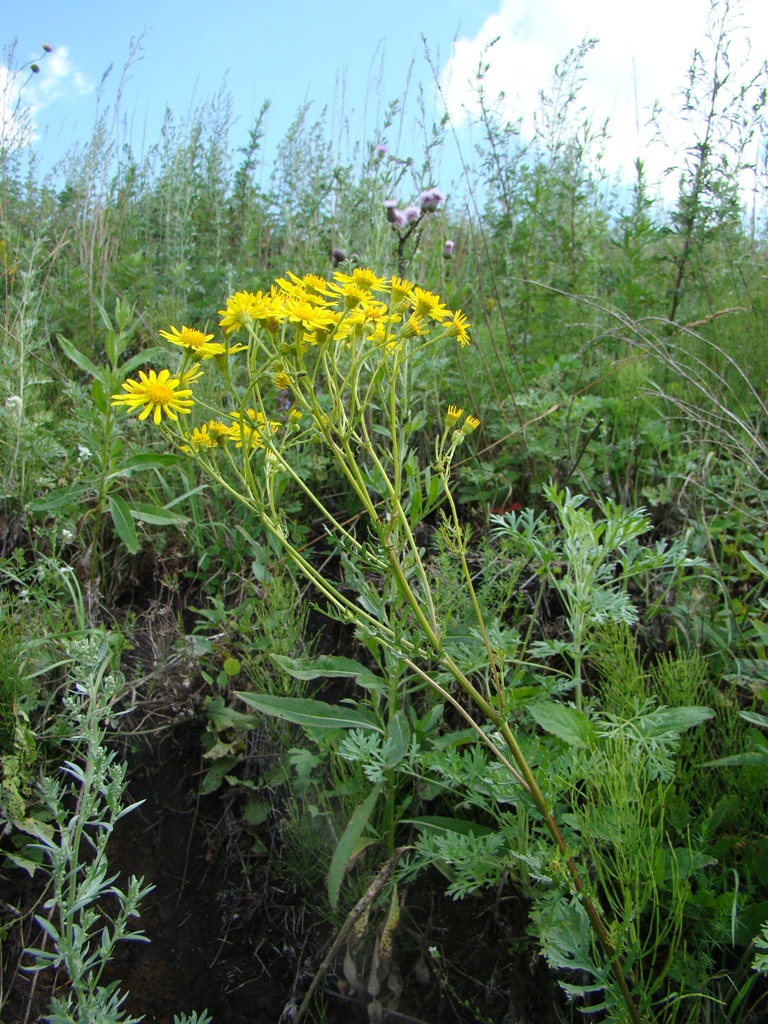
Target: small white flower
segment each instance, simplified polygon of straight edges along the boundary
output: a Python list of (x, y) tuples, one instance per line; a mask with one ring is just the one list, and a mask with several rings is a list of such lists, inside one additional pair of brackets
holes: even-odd
[(67, 528), (62, 528), (61, 533), (62, 540), (67, 544), (71, 543), (74, 539), (75, 535), (73, 531)]
[(17, 419), (21, 418), (23, 403), (21, 397), (17, 395), (11, 395), (5, 399), (4, 406), (7, 410), (13, 414)]
[(85, 461), (91, 458), (92, 453), (88, 447), (79, 443), (77, 446), (78, 450), (78, 459)]

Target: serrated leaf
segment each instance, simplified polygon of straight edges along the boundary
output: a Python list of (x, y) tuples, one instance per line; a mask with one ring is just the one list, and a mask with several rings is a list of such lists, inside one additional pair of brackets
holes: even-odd
[(572, 745), (581, 748), (588, 748), (593, 744), (596, 737), (595, 726), (583, 712), (576, 708), (561, 704), (550, 703), (531, 705), (528, 710), (538, 725), (547, 732)]
[(237, 692), (237, 696), (250, 706), (264, 714), (308, 728), (338, 729), (359, 728), (368, 729), (383, 733), (382, 727), (371, 713), (338, 705), (331, 705), (314, 699), (262, 695), (246, 692)]
[(674, 734), (678, 734), (695, 727), (714, 716), (714, 712), (709, 708), (701, 706), (681, 706), (679, 707), (662, 707), (640, 717), (636, 723), (639, 730), (643, 736), (651, 738), (659, 738)]
[(117, 495), (110, 495), (108, 499), (112, 520), (118, 535), (131, 553), (135, 554), (138, 550), (138, 538), (131, 514), (130, 508), (125, 500)]

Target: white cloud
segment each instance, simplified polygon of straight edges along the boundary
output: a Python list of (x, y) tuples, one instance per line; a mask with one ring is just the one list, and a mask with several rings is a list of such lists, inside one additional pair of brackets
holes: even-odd
[(37, 133), (35, 118), (45, 107), (59, 100), (70, 101), (93, 92), (93, 86), (82, 72), (72, 64), (67, 46), (62, 46), (38, 59), (40, 70), (36, 75), (27, 68), (12, 71), (7, 67), (0, 64), (0, 138), (5, 144), (17, 145), (34, 138)]
[[(503, 0), (500, 9), (488, 18), (476, 36), (457, 40), (440, 79), (453, 124), (460, 127), (477, 113), (477, 97), (473, 85), (478, 64), (493, 38), (499, 39), (485, 57), (490, 65), (484, 84), (487, 96), (494, 100), (499, 92), (505, 92), (504, 115), (512, 119), (522, 116), (525, 133), (532, 131), (534, 111), (539, 107), (539, 90), (549, 91), (555, 64), (585, 37), (598, 38), (598, 44), (586, 59), (580, 100), (596, 127), (609, 117), (611, 141), (606, 148), (606, 165), (630, 174), (635, 158), (641, 154), (657, 177), (669, 161), (669, 151), (647, 152), (652, 134), (647, 125), (650, 109), (656, 101), (669, 113), (664, 135), (668, 147), (674, 150), (684, 144), (685, 134), (679, 120), (680, 95), (695, 47), (708, 52), (706, 38), (710, 0), (646, 0), (640, 15), (637, 5), (618, 3), (614, 0)], [(748, 62), (749, 40), (757, 57), (768, 52), (768, 7), (763, 0), (744, 0), (730, 5), (734, 12), (732, 24), (745, 30), (732, 34), (732, 66), (744, 81), (741, 65)], [(755, 58), (750, 65), (756, 69), (760, 62)]]
[(92, 92), (94, 87), (84, 74), (72, 64), (67, 46), (59, 46), (41, 62), (41, 72), (31, 81), (27, 98), (33, 115), (40, 110), (58, 100), (72, 100)]

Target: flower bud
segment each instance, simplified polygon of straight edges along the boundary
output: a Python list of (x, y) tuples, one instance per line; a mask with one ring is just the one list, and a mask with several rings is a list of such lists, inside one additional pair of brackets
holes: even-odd
[(386, 200), (384, 204), (387, 220), (391, 223), (396, 223), (398, 215), (397, 204), (396, 200)]
[(418, 203), (424, 212), (432, 212), (436, 211), (440, 203), (445, 201), (445, 196), (443, 192), (436, 188), (431, 188), (421, 192), (417, 200)]
[(45, 42), (40, 45), (42, 45), (42, 49), (47, 53), (49, 53), (53, 51), (53, 46), (50, 44)]
[(449, 429), (455, 425), (462, 416), (464, 412), (463, 408), (461, 408), (455, 405), (449, 405), (445, 418), (445, 425), (446, 429)]
[(476, 430), (480, 425), (480, 420), (469, 413), (461, 427), (461, 432), (464, 437)]
[(442, 255), (443, 259), (447, 260), (451, 259), (453, 255), (454, 245), (455, 244), (453, 240), (446, 240), (443, 251)]

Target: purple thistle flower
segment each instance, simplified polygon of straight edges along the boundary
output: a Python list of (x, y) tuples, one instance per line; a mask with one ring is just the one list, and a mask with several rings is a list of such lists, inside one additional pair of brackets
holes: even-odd
[(418, 220), (422, 214), (422, 210), (417, 206), (411, 205), (406, 208), (402, 213), (406, 223), (410, 223)]
[(434, 187), (421, 192), (417, 200), (423, 211), (428, 212), (432, 212), (436, 211), (440, 203), (445, 201), (445, 194), (440, 190)]
[(453, 255), (454, 245), (455, 244), (453, 240), (446, 240), (443, 251), (442, 255), (443, 259), (447, 260), (451, 259)]
[(391, 223), (396, 223), (398, 212), (396, 208), (397, 204), (396, 200), (384, 200), (384, 206), (386, 213), (387, 220)]
[(388, 148), (386, 144), (381, 143), (376, 146), (374, 150), (374, 154), (378, 160), (383, 158), (388, 152)]

